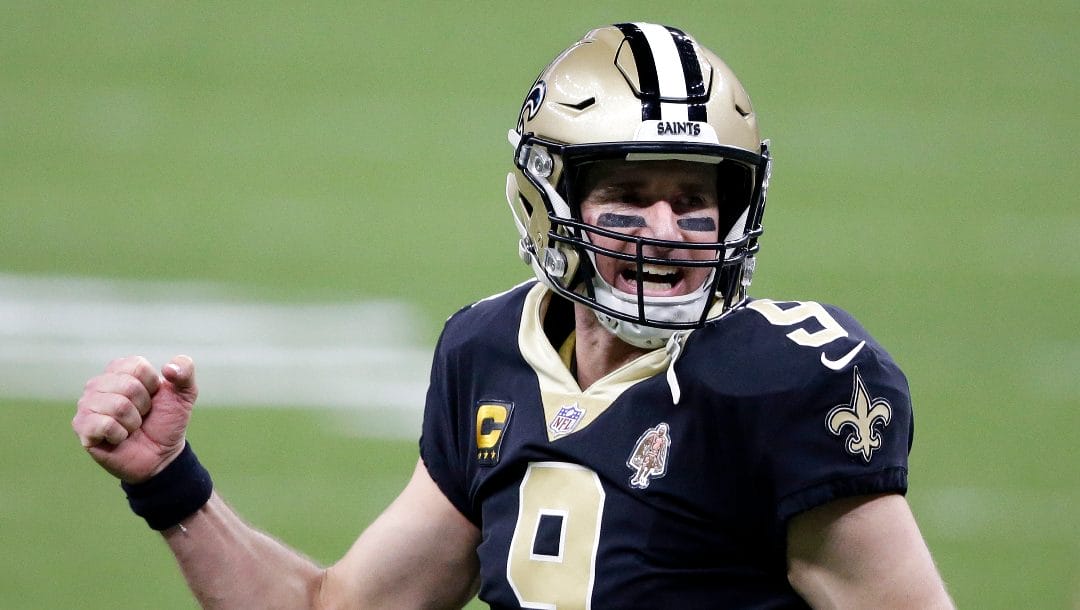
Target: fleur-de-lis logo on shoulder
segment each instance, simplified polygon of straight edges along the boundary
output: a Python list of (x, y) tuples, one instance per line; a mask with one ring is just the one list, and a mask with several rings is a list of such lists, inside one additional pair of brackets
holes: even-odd
[(869, 462), (874, 451), (882, 446), (882, 438), (877, 426), (884, 428), (889, 425), (892, 415), (892, 408), (888, 401), (883, 398), (871, 398), (860, 375), (857, 367), (854, 369), (854, 387), (850, 403), (834, 407), (827, 415), (826, 421), (829, 431), (836, 435), (841, 435), (845, 428), (849, 428), (846, 446), (847, 451), (853, 455), (861, 455), (865, 462)]

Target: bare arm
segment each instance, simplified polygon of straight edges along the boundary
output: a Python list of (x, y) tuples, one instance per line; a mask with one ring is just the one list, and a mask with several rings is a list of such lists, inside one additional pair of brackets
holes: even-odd
[(191, 590), (204, 608), (243, 608), (259, 606), (269, 608), (297, 608), (312, 607), (317, 595), (323, 572), (322, 568), (278, 541), (246, 524), (215, 492), (207, 504), (180, 524), (161, 533), (175, 556)]
[(460, 608), (475, 595), (479, 584), (479, 563), (476, 548), (480, 541), (480, 531), (456, 509), (432, 480), (422, 462), (418, 462), (410, 483), (390, 506), (358, 539), (343, 559), (328, 570), (321, 589), (320, 607), (405, 608)]
[(364, 532), (341, 561), (325, 570), (281, 543), (245, 524), (215, 493), (208, 504), (182, 523), (164, 534), (194, 594), (205, 608), (356, 608), (395, 607), (460, 608), (474, 595), (478, 567), (475, 552), (479, 531), (454, 508), (430, 478), (421, 462), (408, 485), (386, 511)]
[(896, 493), (876, 496), (864, 496), (838, 500), (794, 517), (788, 527), (788, 577), (793, 587), (814, 608), (954, 608), (905, 499)]
[[(388, 509), (365, 531), (341, 561), (325, 570), (309, 559), (245, 523), (215, 492), (203, 506), (174, 526), (169, 514), (163, 534), (196, 598), (207, 608), (276, 608), (461, 607), (475, 592), (479, 570), (476, 549), (480, 536), (476, 527), (460, 514), (431, 479), (422, 463), (418, 463), (410, 482)], [(71, 425), (88, 454), (111, 474), (130, 484), (140, 484), (161, 473), (183, 453), (187, 425), (198, 394), (192, 360), (180, 355), (158, 372), (143, 357), (123, 358), (110, 363), (103, 374), (88, 381)], [(193, 506), (207, 496), (201, 494), (193, 499)]]

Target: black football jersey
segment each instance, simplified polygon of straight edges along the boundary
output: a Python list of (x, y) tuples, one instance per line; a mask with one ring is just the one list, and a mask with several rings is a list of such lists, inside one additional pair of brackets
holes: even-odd
[(806, 607), (786, 580), (786, 522), (794, 515), (843, 496), (906, 491), (912, 419), (907, 381), (889, 355), (844, 311), (815, 303), (749, 299), (719, 319), (629, 363), (582, 391), (545, 333), (541, 314), (549, 297), (552, 306), (570, 306), (534, 281), (459, 311), (447, 323), (436, 349), (420, 444), (422, 458), (433, 479), (452, 503), (480, 529), (481, 598), (495, 608), (767, 608)]

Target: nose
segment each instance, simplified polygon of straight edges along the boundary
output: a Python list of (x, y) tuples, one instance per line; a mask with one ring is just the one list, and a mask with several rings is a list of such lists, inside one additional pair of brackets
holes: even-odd
[[(639, 234), (641, 237), (671, 241), (685, 241), (677, 222), (678, 219), (670, 203), (665, 200), (658, 200), (643, 211), (646, 219), (646, 224)], [(672, 255), (674, 248), (651, 245), (644, 245), (642, 252), (643, 256), (665, 258)]]
[(646, 228), (642, 236), (671, 241), (685, 241), (678, 223), (678, 217), (670, 203), (665, 200), (657, 200), (648, 209)]

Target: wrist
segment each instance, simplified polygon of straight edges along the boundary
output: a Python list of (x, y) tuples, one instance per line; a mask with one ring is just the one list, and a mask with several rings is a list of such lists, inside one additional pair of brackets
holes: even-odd
[(143, 517), (151, 528), (160, 531), (173, 527), (198, 510), (208, 501), (213, 490), (212, 478), (198, 460), (189, 444), (186, 443), (180, 454), (162, 470), (147, 480), (139, 483), (120, 483), (126, 494), (130, 507), (138, 516)]

